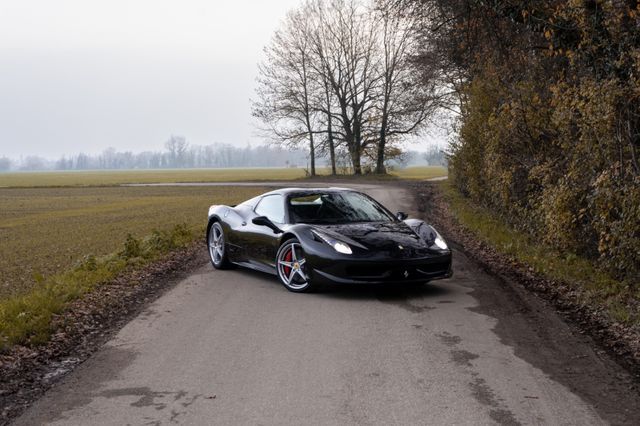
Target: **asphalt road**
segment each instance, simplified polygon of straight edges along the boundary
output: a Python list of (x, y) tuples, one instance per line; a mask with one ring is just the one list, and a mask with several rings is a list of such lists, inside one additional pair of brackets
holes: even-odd
[[(216, 271), (209, 265), (197, 270), (129, 323), (109, 342), (14, 422), (20, 425), (52, 424), (61, 425), (190, 424), (321, 425), (376, 424), (380, 425), (445, 424), (554, 424), (583, 425), (608, 423), (595, 408), (554, 378), (523, 358), (494, 331), (498, 320), (479, 311), (479, 302), (472, 294), (473, 288), (492, 280), (460, 252), (455, 252), (454, 278), (418, 288), (335, 288), (316, 294), (296, 294), (286, 291), (275, 278), (244, 270)], [(410, 193), (401, 188), (370, 185), (359, 186), (393, 211), (415, 212)]]

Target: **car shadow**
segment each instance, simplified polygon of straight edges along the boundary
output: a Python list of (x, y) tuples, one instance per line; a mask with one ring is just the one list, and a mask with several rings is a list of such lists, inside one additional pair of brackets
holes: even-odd
[[(347, 300), (376, 300), (391, 304), (409, 301), (413, 299), (435, 298), (446, 297), (454, 292), (446, 286), (447, 280), (439, 280), (424, 284), (406, 284), (400, 283), (378, 284), (323, 284), (306, 295), (325, 298)], [(244, 267), (237, 267), (233, 272), (270, 284), (287, 292), (276, 276)]]
[(335, 284), (325, 285), (316, 292), (317, 295), (332, 298), (350, 300), (369, 300), (374, 299), (382, 302), (395, 303), (415, 299), (432, 298), (446, 296), (452, 292), (443, 285), (434, 283), (419, 284), (390, 283), (379, 285), (353, 285)]
[[(414, 299), (433, 298), (443, 297), (454, 293), (446, 285), (447, 280), (437, 281), (424, 284), (406, 284), (402, 283), (376, 284), (369, 285), (365, 284), (323, 284), (312, 292), (305, 295), (326, 298), (348, 300), (376, 300), (388, 303), (397, 303)], [(288, 292), (276, 276), (247, 268), (242, 267), (238, 267), (234, 272), (271, 284), (276, 288), (280, 289), (284, 292)]]

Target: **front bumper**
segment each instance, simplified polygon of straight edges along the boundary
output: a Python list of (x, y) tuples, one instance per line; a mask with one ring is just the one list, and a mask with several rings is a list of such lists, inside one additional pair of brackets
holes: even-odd
[(443, 254), (424, 258), (410, 259), (367, 260), (357, 259), (345, 259), (326, 261), (314, 261), (310, 262), (311, 269), (310, 274), (313, 281), (347, 284), (373, 284), (396, 283), (421, 283), (434, 280), (452, 277), (452, 257), (450, 252)]

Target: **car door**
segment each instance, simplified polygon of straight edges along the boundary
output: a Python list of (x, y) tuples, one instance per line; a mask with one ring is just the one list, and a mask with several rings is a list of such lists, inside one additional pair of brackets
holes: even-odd
[(231, 260), (235, 262), (247, 262), (249, 259), (249, 254), (247, 251), (247, 240), (245, 234), (247, 224), (254, 215), (254, 209), (257, 202), (252, 205), (248, 203), (239, 205), (225, 212), (224, 221), (229, 228), (229, 232), (227, 236), (227, 247)]
[(252, 262), (271, 267), (275, 266), (275, 258), (278, 247), (278, 234), (268, 227), (254, 224), (251, 219), (260, 216), (265, 216), (278, 226), (282, 226), (285, 221), (285, 197), (279, 194), (274, 194), (263, 197), (254, 209), (254, 215), (248, 220), (244, 236), (247, 246), (247, 250)]

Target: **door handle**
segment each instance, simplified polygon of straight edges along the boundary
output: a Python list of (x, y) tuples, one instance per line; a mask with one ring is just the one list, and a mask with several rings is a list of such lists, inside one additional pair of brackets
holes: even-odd
[(246, 221), (243, 221), (242, 224), (242, 226), (246, 226), (247, 222), (246, 224)]

